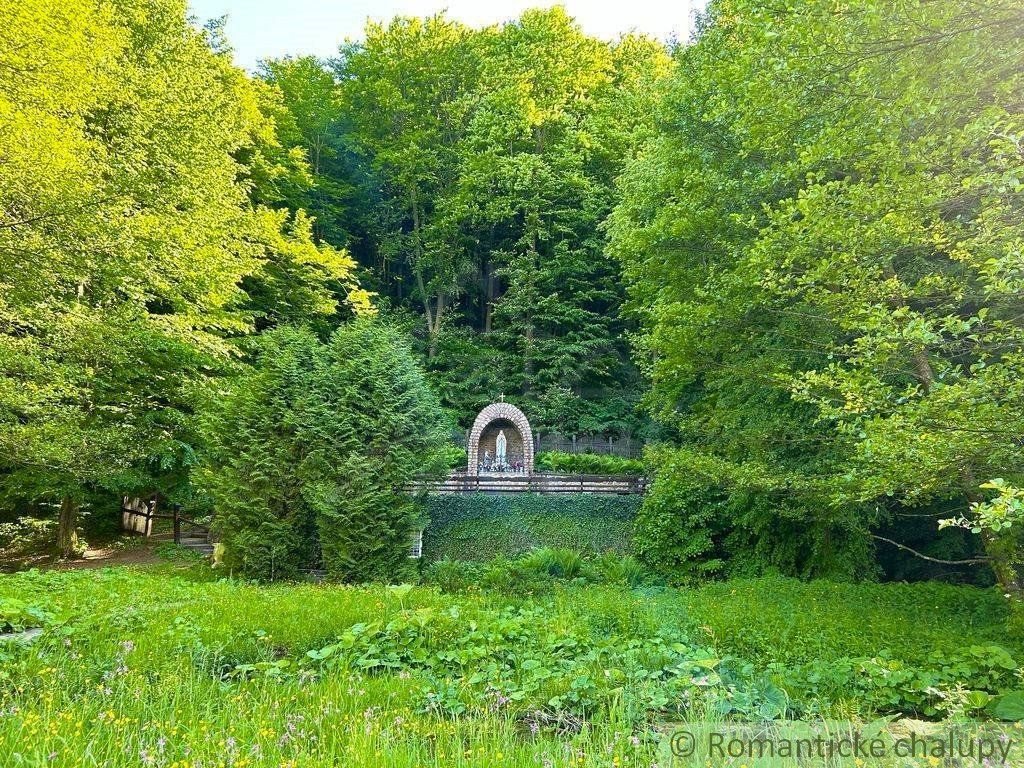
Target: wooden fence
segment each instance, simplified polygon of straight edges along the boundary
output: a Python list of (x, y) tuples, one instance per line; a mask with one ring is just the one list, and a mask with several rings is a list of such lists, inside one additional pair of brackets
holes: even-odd
[(121, 509), (122, 517), (122, 527), (124, 531), (136, 533), (149, 538), (152, 534), (152, 527), (155, 517), (156, 499), (145, 501), (139, 498), (132, 498), (124, 496)]
[(563, 493), (633, 494), (641, 494), (647, 491), (648, 479), (638, 476), (563, 474), (555, 473), (511, 474), (504, 475), (492, 474), (470, 475), (454, 471), (445, 479), (434, 481), (420, 481), (410, 486), (409, 491), (443, 494), (492, 493), (538, 493), (542, 494)]
[(173, 539), (175, 544), (180, 544), (183, 537), (182, 531), (185, 527), (189, 528), (191, 534), (199, 534), (205, 536), (209, 534), (208, 527), (181, 514), (180, 506), (176, 504), (171, 506), (171, 514), (161, 514), (157, 512), (157, 501), (155, 497), (145, 501), (139, 498), (124, 496), (122, 503), (122, 530), (129, 532), (137, 533), (146, 537), (153, 536), (153, 521), (160, 519), (172, 520)]

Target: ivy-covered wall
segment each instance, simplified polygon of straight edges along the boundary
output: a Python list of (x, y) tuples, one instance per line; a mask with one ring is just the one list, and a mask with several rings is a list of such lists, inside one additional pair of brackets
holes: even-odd
[(472, 495), (429, 495), (423, 500), (425, 517), (430, 518), (423, 536), (423, 557), (427, 562), (446, 558), (464, 560), (488, 560), (499, 554), (514, 556), (539, 547), (563, 547), (581, 551), (603, 552), (609, 550), (629, 552), (633, 521), (642, 499), (641, 495), (549, 494)]

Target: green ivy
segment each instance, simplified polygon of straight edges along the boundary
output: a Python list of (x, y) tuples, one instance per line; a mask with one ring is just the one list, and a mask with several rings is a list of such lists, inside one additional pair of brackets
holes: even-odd
[(550, 495), (528, 494), (503, 495), (474, 494), (470, 495), (434, 495), (424, 498), (425, 514), (430, 520), (424, 531), (423, 556), (427, 562), (446, 558), (456, 560), (489, 560), (499, 554), (515, 556), (540, 547), (559, 547), (588, 552), (616, 551), (624, 553), (629, 551), (632, 526), (641, 499), (639, 495), (622, 496), (589, 494), (568, 494)]

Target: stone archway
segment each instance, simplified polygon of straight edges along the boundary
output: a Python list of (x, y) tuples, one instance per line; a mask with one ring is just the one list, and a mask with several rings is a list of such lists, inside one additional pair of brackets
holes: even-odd
[(522, 411), (507, 402), (499, 402), (488, 405), (478, 414), (471, 429), (467, 446), (467, 475), (478, 475), (481, 462), (481, 442), (487, 450), (488, 441), (494, 439), (492, 433), (497, 433), (498, 429), (510, 430), (512, 434), (506, 433), (510, 451), (509, 455), (517, 458), (521, 455), (522, 471), (526, 474), (533, 474), (534, 450), (532, 432), (529, 423)]

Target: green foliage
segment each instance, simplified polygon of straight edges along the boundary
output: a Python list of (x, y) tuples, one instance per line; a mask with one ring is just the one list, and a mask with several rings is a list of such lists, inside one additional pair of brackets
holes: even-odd
[[(936, 500), (964, 510), (981, 480), (1024, 470), (1016, 438), (1024, 424), (1019, 288), (1022, 157), (1018, 147), (1022, 126), (1016, 95), (1021, 86), (1020, 22), (1010, 3), (986, 0), (899, 5), (880, 0), (837, 8), (820, 0), (800, 0), (781, 8), (748, 0), (712, 2), (696, 43), (679, 51), (677, 69), (665, 88), (655, 135), (621, 180), (622, 200), (610, 220), (611, 248), (623, 261), (634, 307), (643, 325), (637, 348), (654, 382), (649, 402), (656, 416), (675, 431), (674, 473), (729, 500), (760, 495), (764, 501), (725, 521), (730, 532), (753, 523), (757, 537), (803, 536), (803, 556), (782, 568), (788, 573), (824, 573), (813, 546), (837, 534), (849, 554), (879, 519)], [(845, 557), (841, 570), (865, 572), (870, 564)], [(1016, 593), (1018, 579), (1005, 567), (999, 580)], [(793, 524), (772, 530), (771, 519), (781, 515)], [(988, 553), (1005, 563), (1005, 553), (995, 547)]]
[(465, 470), (467, 462), (467, 454), (465, 448), (456, 445), (448, 444), (443, 449), (445, 460), (445, 464), (449, 470)]
[(643, 475), (645, 471), (644, 461), (637, 459), (632, 459), (611, 455), (580, 453), (566, 453), (555, 451), (545, 451), (537, 454), (535, 458), (535, 469), (539, 470), (578, 474), (629, 475)]
[(196, 566), (205, 565), (208, 567), (209, 563), (208, 559), (200, 552), (176, 544), (172, 541), (159, 544), (153, 549), (153, 553), (159, 558), (168, 562), (183, 565), (192, 565)]
[[(290, 173), (261, 174), (255, 179), (259, 198), (312, 211), (316, 237), (338, 247), (349, 246), (369, 272), (367, 278), (400, 315), (414, 317), (416, 336), (444, 405), (464, 423), (501, 392), (516, 392), (537, 425), (578, 433), (635, 431), (642, 422), (635, 412), (640, 382), (625, 345), (620, 269), (605, 252), (599, 225), (615, 201), (614, 179), (650, 128), (656, 81), (669, 69), (669, 57), (661, 43), (631, 34), (611, 44), (586, 35), (563, 9), (527, 10), (518, 20), (478, 31), (441, 15), (368, 24), (361, 39), (344, 43), (338, 58), (326, 63), (307, 57), (266, 62), (260, 76), (280, 94), (286, 116), (270, 104), (284, 148), (304, 153), (312, 183), (307, 189), (290, 182)], [(287, 167), (280, 151), (265, 153)]]
[(840, 583), (823, 580), (804, 582), (789, 578), (775, 577), (714, 582), (677, 592), (692, 620), (705, 627), (722, 651), (757, 663), (780, 662), (793, 665), (821, 659), (873, 656), (884, 650), (909, 665), (922, 664), (933, 651), (952, 657), (968, 645), (1006, 644), (1014, 655), (1020, 655), (1020, 639), (1006, 634), (1007, 601), (996, 590), (947, 585), (935, 582), (908, 584)]
[(910, 665), (883, 652), (874, 657), (816, 660), (792, 667), (778, 667), (776, 671), (780, 685), (806, 714), (816, 714), (814, 702), (825, 700), (855, 702), (860, 711), (878, 712), (899, 711), (919, 713), (929, 716), (942, 715), (947, 704), (939, 692), (948, 693), (961, 681), (969, 680), (975, 703), (967, 709), (976, 716), (981, 714), (978, 710), (1014, 682), (1017, 663), (1002, 647), (994, 645), (966, 647), (952, 654), (933, 653), (917, 664)]
[(937, 584), (841, 584), (824, 581), (804, 583), (791, 579), (774, 578), (716, 583), (677, 592), (691, 620), (706, 631), (708, 639), (723, 655), (741, 658), (760, 668), (767, 666), (799, 714), (822, 715), (827, 701), (849, 714), (893, 711), (914, 712), (935, 716), (948, 704), (942, 697), (959, 683), (994, 696), (1013, 684), (1023, 646), (1005, 633), (1008, 605), (997, 591)]
[(470, 495), (429, 495), (423, 501), (424, 513), (429, 520), (423, 535), (423, 556), (428, 561), (448, 558), (458, 560), (488, 560), (498, 554), (515, 556), (540, 547), (567, 548), (577, 551), (602, 552), (609, 550), (625, 554), (629, 549), (632, 521), (640, 502), (640, 496), (607, 496), (591, 494), (522, 494), (496, 495), (474, 494)]
[(652, 450), (648, 459), (658, 471), (636, 519), (634, 543), (639, 558), (677, 584), (714, 575), (751, 576), (780, 573), (805, 577), (857, 580), (876, 576), (869, 541), (846, 510), (831, 512), (815, 508), (813, 499), (783, 492), (726, 491), (706, 484), (672, 448)]
[(49, 552), (54, 549), (56, 521), (51, 519), (28, 517), (22, 517), (10, 522), (0, 523), (0, 561), (14, 562), (30, 556)]
[(616, 553), (607, 552), (599, 555), (587, 562), (588, 569), (587, 578), (597, 583), (622, 585), (628, 587), (636, 587), (656, 581), (655, 577), (636, 559), (628, 554), (624, 556)]
[(1004, 720), (1015, 721), (1024, 720), (1024, 691), (1017, 690), (1008, 693), (1000, 698), (998, 702), (993, 709), (993, 714), (997, 717)]
[(49, 3), (0, 1), (0, 158), (0, 505), (19, 510), (64, 500), (58, 537), (63, 555), (73, 551), (79, 506), (94, 492), (187, 494), (187, 473), (194, 460), (193, 410), (196, 385), (226, 368), (234, 346), (225, 339), (246, 334), (254, 323), (245, 289), (276, 285), (258, 311), (273, 319), (301, 314), (311, 319), (335, 311), (339, 298), (365, 308), (366, 296), (352, 285), (353, 262), (338, 250), (312, 243), (308, 219), (301, 212), (275, 211), (252, 203), (249, 180), (275, 162), (276, 127), (268, 94), (231, 63), (214, 26), (202, 31), (188, 21), (186, 0), (73, 0)]
[[(690, 646), (682, 633), (666, 628), (641, 641), (623, 642), (620, 637), (600, 637), (584, 624), (566, 632), (554, 632), (542, 604), (481, 613), (452, 608), (440, 611), (426, 609), (382, 623), (356, 624), (332, 644), (306, 653), (314, 669), (413, 674), (427, 680), (420, 709), (427, 713), (461, 716), (497, 709), (525, 719), (559, 720), (568, 716), (591, 716), (607, 711), (619, 701), (627, 702), (627, 713), (640, 721), (651, 711), (676, 712), (683, 693), (705, 688), (709, 699), (726, 686), (715, 670), (719, 662), (708, 649)], [(460, 678), (462, 684), (455, 690), (444, 682)], [(467, 664), (480, 671), (466, 676)], [(248, 666), (234, 673), (250, 673)]]
[(51, 622), (53, 616), (51, 612), (38, 605), (28, 604), (21, 600), (10, 598), (0, 598), (0, 633), (18, 633), (30, 628), (42, 627)]
[(639, 559), (662, 573), (674, 583), (684, 583), (695, 578), (712, 576), (722, 570), (724, 563), (714, 541), (726, 531), (723, 498), (707, 488), (696, 487), (684, 478), (678, 478), (664, 467), (657, 475), (640, 508), (634, 523), (633, 546)]
[(424, 582), (430, 585), (435, 586), (443, 593), (451, 594), (468, 592), (479, 587), (485, 564), (480, 562), (443, 559), (428, 564), (423, 571)]
[[(562, 580), (539, 596), (495, 591), (442, 594), (432, 588), (301, 584), (263, 586), (227, 580), (198, 582), (162, 566), (150, 569), (24, 572), (0, 580), (0, 602), (35, 607), (62, 620), (41, 619), (42, 632), (31, 645), (1, 644), (0, 742), (29, 757), (79, 753), (82, 746), (115, 768), (138, 764), (139, 750), (171, 761), (222, 760), (229, 735), (238, 751), (262, 755), (253, 765), (346, 761), (360, 765), (428, 765), (442, 756), (462, 757), (469, 743), (484, 750), (484, 760), (524, 768), (570, 747), (588, 750), (583, 766), (606, 766), (612, 753), (627, 765), (664, 761), (659, 731), (671, 722), (803, 715), (870, 720), (882, 714), (940, 712), (962, 689), (965, 711), (974, 717), (1017, 717), (1021, 697), (1011, 669), (1022, 648), (1000, 643), (1005, 601), (997, 591), (937, 585), (848, 585), (775, 579), (711, 584), (698, 590), (628, 589)], [(123, 732), (109, 724), (108, 712), (150, 724), (126, 753)], [(303, 737), (313, 728), (332, 739)], [(39, 730), (29, 743), (21, 736), (33, 727)]]
[(1024, 520), (1024, 490), (1010, 485), (1003, 478), (996, 478), (981, 485), (981, 489), (996, 492), (994, 498), (983, 502), (973, 502), (970, 509), (970, 518), (960, 517), (940, 521), (940, 528), (952, 525), (966, 528), (976, 534), (988, 531), (995, 533), (1008, 531), (1013, 525)]
[(570, 549), (541, 548), (527, 554), (521, 561), (523, 565), (556, 578), (572, 579), (580, 574), (583, 561), (579, 553)]
[(415, 515), (414, 501), (402, 490), (414, 476), (444, 470), (445, 423), (413, 357), (394, 331), (374, 321), (362, 320), (338, 329), (325, 345), (308, 331), (284, 328), (263, 335), (251, 370), (230, 381), (230, 389), (216, 397), (203, 422), (209, 445), (205, 465), (197, 480), (212, 498), (216, 514), (214, 525), (225, 547), (224, 563), (246, 574), (263, 578), (295, 577), (299, 569), (322, 565), (330, 577), (349, 581), (400, 579), (408, 570), (407, 546)]
[(423, 570), (424, 581), (447, 593), (464, 593), (482, 589), (512, 596), (528, 594), (534, 595), (550, 593), (559, 581), (632, 587), (654, 583), (655, 577), (632, 556), (610, 551), (597, 555), (566, 549), (540, 548), (514, 559), (499, 555), (485, 563), (474, 561), (442, 560), (431, 563)]
[(279, 97), (281, 114), (275, 111), (274, 119), (278, 126), (278, 137), (283, 150), (298, 157), (301, 166), (308, 176), (307, 183), (297, 183), (292, 174), (270, 173), (255, 180), (257, 195), (273, 204), (284, 204), (293, 209), (305, 209), (314, 218), (313, 231), (318, 241), (343, 246), (358, 238), (360, 226), (365, 215), (363, 198), (372, 199), (372, 191), (359, 181), (363, 164), (350, 149), (345, 131), (345, 114), (336, 92), (336, 84), (331, 74), (319, 60), (308, 56), (299, 56), (261, 62), (259, 75)]

